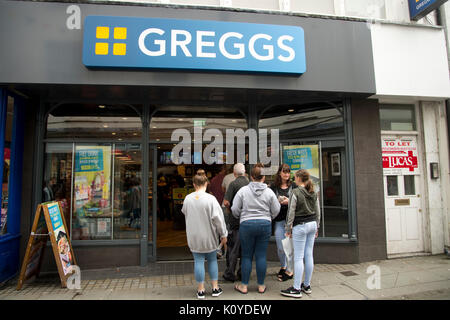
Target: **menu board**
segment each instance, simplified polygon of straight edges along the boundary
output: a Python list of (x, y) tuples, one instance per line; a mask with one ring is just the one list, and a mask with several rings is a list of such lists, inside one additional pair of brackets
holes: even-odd
[(46, 202), (48, 203), (39, 204), (36, 211), (35, 217), (20, 274), (18, 283), (17, 290), (21, 289), (26, 280), (38, 275), (41, 267), (43, 256), (48, 239), (50, 238), (57, 268), (61, 281), (63, 287), (67, 287), (67, 280), (73, 272), (73, 268), (76, 264), (74, 253), (70, 241), (60, 203), (58, 202)]

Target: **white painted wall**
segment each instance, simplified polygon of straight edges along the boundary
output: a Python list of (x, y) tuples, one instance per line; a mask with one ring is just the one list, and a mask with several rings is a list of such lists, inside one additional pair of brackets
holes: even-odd
[[(403, 23), (434, 25), (436, 24), (436, 16), (434, 12), (417, 22), (410, 21), (409, 16), (408, 0), (118, 0), (123, 2), (146, 3), (154, 3), (180, 5), (229, 7), (245, 9), (251, 9), (290, 12), (338, 16), (343, 16), (372, 19), (379, 19)], [(118, 1), (116, 0), (105, 0), (108, 1)]]
[(450, 85), (445, 37), (443, 29), (407, 26), (377, 23), (370, 25), (371, 30), (376, 86), (376, 97), (411, 97), (415, 100), (439, 100), (450, 98)]

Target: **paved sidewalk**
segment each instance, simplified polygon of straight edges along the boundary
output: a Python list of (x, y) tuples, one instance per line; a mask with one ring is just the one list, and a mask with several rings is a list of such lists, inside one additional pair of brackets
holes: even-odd
[[(302, 300), (332, 300), (341, 299), (350, 300), (395, 299), (433, 299), (450, 300), (450, 259), (444, 255), (435, 255), (376, 261), (354, 265), (316, 264), (311, 285), (313, 291), (311, 295), (303, 294)], [(26, 283), (21, 291), (16, 290), (17, 278), (10, 281), (0, 287), (0, 300), (192, 300), (196, 300), (195, 289), (196, 285), (193, 273), (193, 262), (173, 262), (171, 263), (154, 263), (145, 268), (137, 267), (129, 267), (117, 269), (82, 270), (81, 290), (72, 290), (61, 288), (59, 278), (55, 274), (43, 276), (31, 283)], [(265, 294), (257, 294), (256, 275), (254, 269), (250, 282), (248, 294), (244, 295), (233, 290), (233, 283), (220, 281), (224, 293), (218, 298), (211, 298), (209, 284), (206, 285), (207, 291), (206, 300), (289, 300), (294, 299), (281, 296), (279, 291), (292, 285), (292, 280), (281, 283), (277, 279), (276, 274), (279, 269), (276, 262), (268, 262), (266, 282), (267, 290)], [(368, 284), (376, 285), (375, 273), (372, 269), (380, 271), (380, 289), (369, 289)], [(219, 270), (223, 271), (224, 261), (220, 261)]]

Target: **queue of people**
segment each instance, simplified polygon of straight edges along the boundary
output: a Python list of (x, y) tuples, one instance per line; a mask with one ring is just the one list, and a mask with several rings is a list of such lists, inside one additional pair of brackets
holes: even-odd
[[(264, 294), (266, 290), (265, 280), (267, 268), (266, 254), (273, 224), (281, 270), (277, 274), (279, 281), (293, 280), (293, 285), (279, 293), (285, 296), (300, 298), (303, 292), (311, 295), (311, 280), (314, 267), (313, 258), (313, 248), (320, 222), (320, 214), (317, 195), (308, 172), (302, 169), (295, 173), (295, 183), (290, 180), (290, 167), (284, 164), (279, 167), (274, 183), (269, 186), (265, 183), (265, 177), (262, 173), (263, 165), (258, 164), (253, 167), (250, 173), (250, 180), (246, 178), (245, 166), (239, 162), (233, 168), (232, 177), (223, 168), (218, 178), (209, 183), (204, 171), (197, 172), (193, 181), (195, 191), (187, 196), (184, 201), (182, 211), (185, 216), (188, 245), (194, 257), (194, 269), (197, 286), (197, 297), (201, 299), (205, 298), (205, 270), (204, 263), (206, 259), (212, 287), (212, 297), (218, 297), (223, 291), (218, 285), (218, 272), (217, 253), (219, 248), (226, 248), (226, 269), (223, 275), (224, 280), (235, 282), (234, 290), (247, 295), (253, 259), (255, 258), (258, 293)], [(292, 239), (294, 250), (294, 270), (289, 270), (282, 242), (287, 237)], [(218, 187), (222, 181), (222, 191)], [(305, 273), (305, 281), (301, 281)], [(238, 259), (240, 264), (237, 271)]]

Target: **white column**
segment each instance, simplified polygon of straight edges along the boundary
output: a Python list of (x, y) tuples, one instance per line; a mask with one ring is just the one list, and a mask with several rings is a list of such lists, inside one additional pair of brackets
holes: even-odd
[[(444, 252), (444, 243), (448, 241), (448, 193), (449, 189), (448, 180), (448, 143), (447, 134), (443, 132), (441, 116), (442, 116), (443, 102), (421, 102), (423, 131), (423, 138), (425, 166), (423, 172), (426, 183), (425, 190), (425, 208), (423, 210), (426, 234), (423, 236), (426, 240), (426, 248), (433, 254), (440, 254)], [(440, 174), (438, 179), (431, 179), (430, 165), (433, 161), (439, 163)]]

